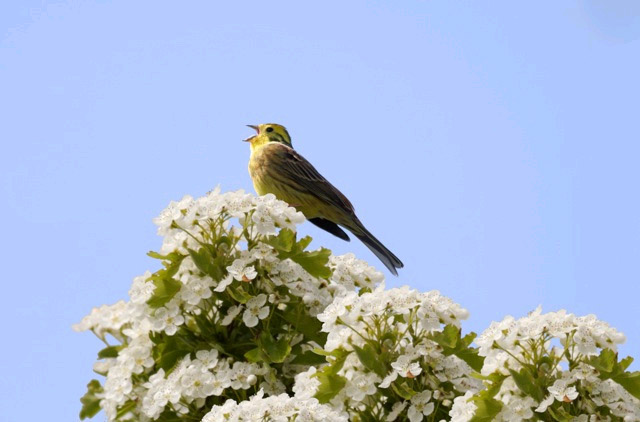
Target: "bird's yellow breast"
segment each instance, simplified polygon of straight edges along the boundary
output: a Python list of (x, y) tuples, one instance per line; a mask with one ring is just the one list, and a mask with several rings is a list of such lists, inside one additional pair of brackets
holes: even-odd
[(256, 191), (260, 196), (270, 192), (269, 187), (269, 179), (267, 171), (267, 166), (270, 166), (269, 157), (268, 144), (261, 144), (263, 145), (256, 146), (252, 145), (250, 158), (248, 168), (251, 177)]
[(321, 214), (320, 209), (321, 203), (315, 196), (294, 187), (296, 184), (294, 180), (285, 181), (285, 178), (279, 178), (275, 176), (279, 173), (277, 151), (283, 145), (273, 142), (256, 146), (252, 145), (252, 149), (248, 167), (249, 172), (252, 179), (255, 191), (260, 195), (264, 195), (270, 193), (274, 195), (279, 199), (286, 202), (300, 211), (308, 218), (312, 218)]

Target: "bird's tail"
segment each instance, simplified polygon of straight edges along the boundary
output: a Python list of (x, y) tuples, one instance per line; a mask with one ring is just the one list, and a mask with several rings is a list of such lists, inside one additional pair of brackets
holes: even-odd
[(403, 268), (404, 264), (397, 257), (366, 229), (362, 223), (358, 220), (356, 220), (353, 225), (345, 226), (373, 252), (388, 269), (393, 275), (398, 275), (397, 270), (399, 268)]

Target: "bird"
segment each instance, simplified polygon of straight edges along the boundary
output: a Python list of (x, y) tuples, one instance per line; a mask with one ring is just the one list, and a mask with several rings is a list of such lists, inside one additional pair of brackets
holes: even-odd
[(250, 143), (251, 153), (248, 168), (255, 190), (259, 195), (272, 194), (277, 198), (284, 201), (304, 214), (305, 218), (313, 224), (345, 241), (350, 241), (349, 236), (341, 227), (349, 231), (369, 248), (394, 276), (398, 275), (397, 269), (405, 267), (401, 260), (368, 231), (356, 215), (353, 205), (344, 195), (316, 170), (314, 166), (293, 148), (291, 137), (283, 125), (272, 123), (255, 125), (247, 125), (258, 133), (243, 140)]

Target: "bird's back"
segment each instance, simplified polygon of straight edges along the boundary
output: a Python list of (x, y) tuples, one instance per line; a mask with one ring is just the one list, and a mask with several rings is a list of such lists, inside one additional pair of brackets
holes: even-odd
[[(352, 214), (352, 207), (349, 201), (323, 177), (316, 171), (310, 163), (291, 148), (280, 143), (270, 142), (253, 149), (249, 163), (249, 170), (256, 192), (261, 195), (269, 193), (297, 208), (309, 219), (316, 217), (321, 217), (336, 221), (342, 220), (345, 214)], [(332, 196), (329, 202), (339, 207), (328, 207), (326, 195), (328, 191)], [(306, 168), (309, 174), (292, 169)], [(298, 166), (294, 161), (304, 161), (305, 166)]]
[[(353, 206), (345, 196), (329, 182), (303, 157), (293, 149), (285, 129), (272, 124), (252, 126), (259, 134), (249, 139), (252, 152), (249, 163), (249, 170), (256, 192), (261, 195), (270, 193), (302, 212), (310, 222), (344, 240), (349, 240), (348, 236), (340, 227), (344, 227), (361, 240), (385, 265), (396, 276), (398, 268), (402, 268), (403, 264), (395, 255), (368, 231), (356, 215)], [(275, 134), (271, 136), (262, 133), (263, 127), (265, 132)], [(278, 128), (284, 135), (278, 133)]]

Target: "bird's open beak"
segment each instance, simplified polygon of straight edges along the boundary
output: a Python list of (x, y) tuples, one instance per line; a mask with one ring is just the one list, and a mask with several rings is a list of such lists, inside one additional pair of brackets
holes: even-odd
[[(259, 133), (259, 127), (256, 125), (246, 125), (249, 127), (255, 130), (256, 130), (257, 133)], [(253, 135), (243, 140), (245, 142), (249, 142), (257, 135)]]

